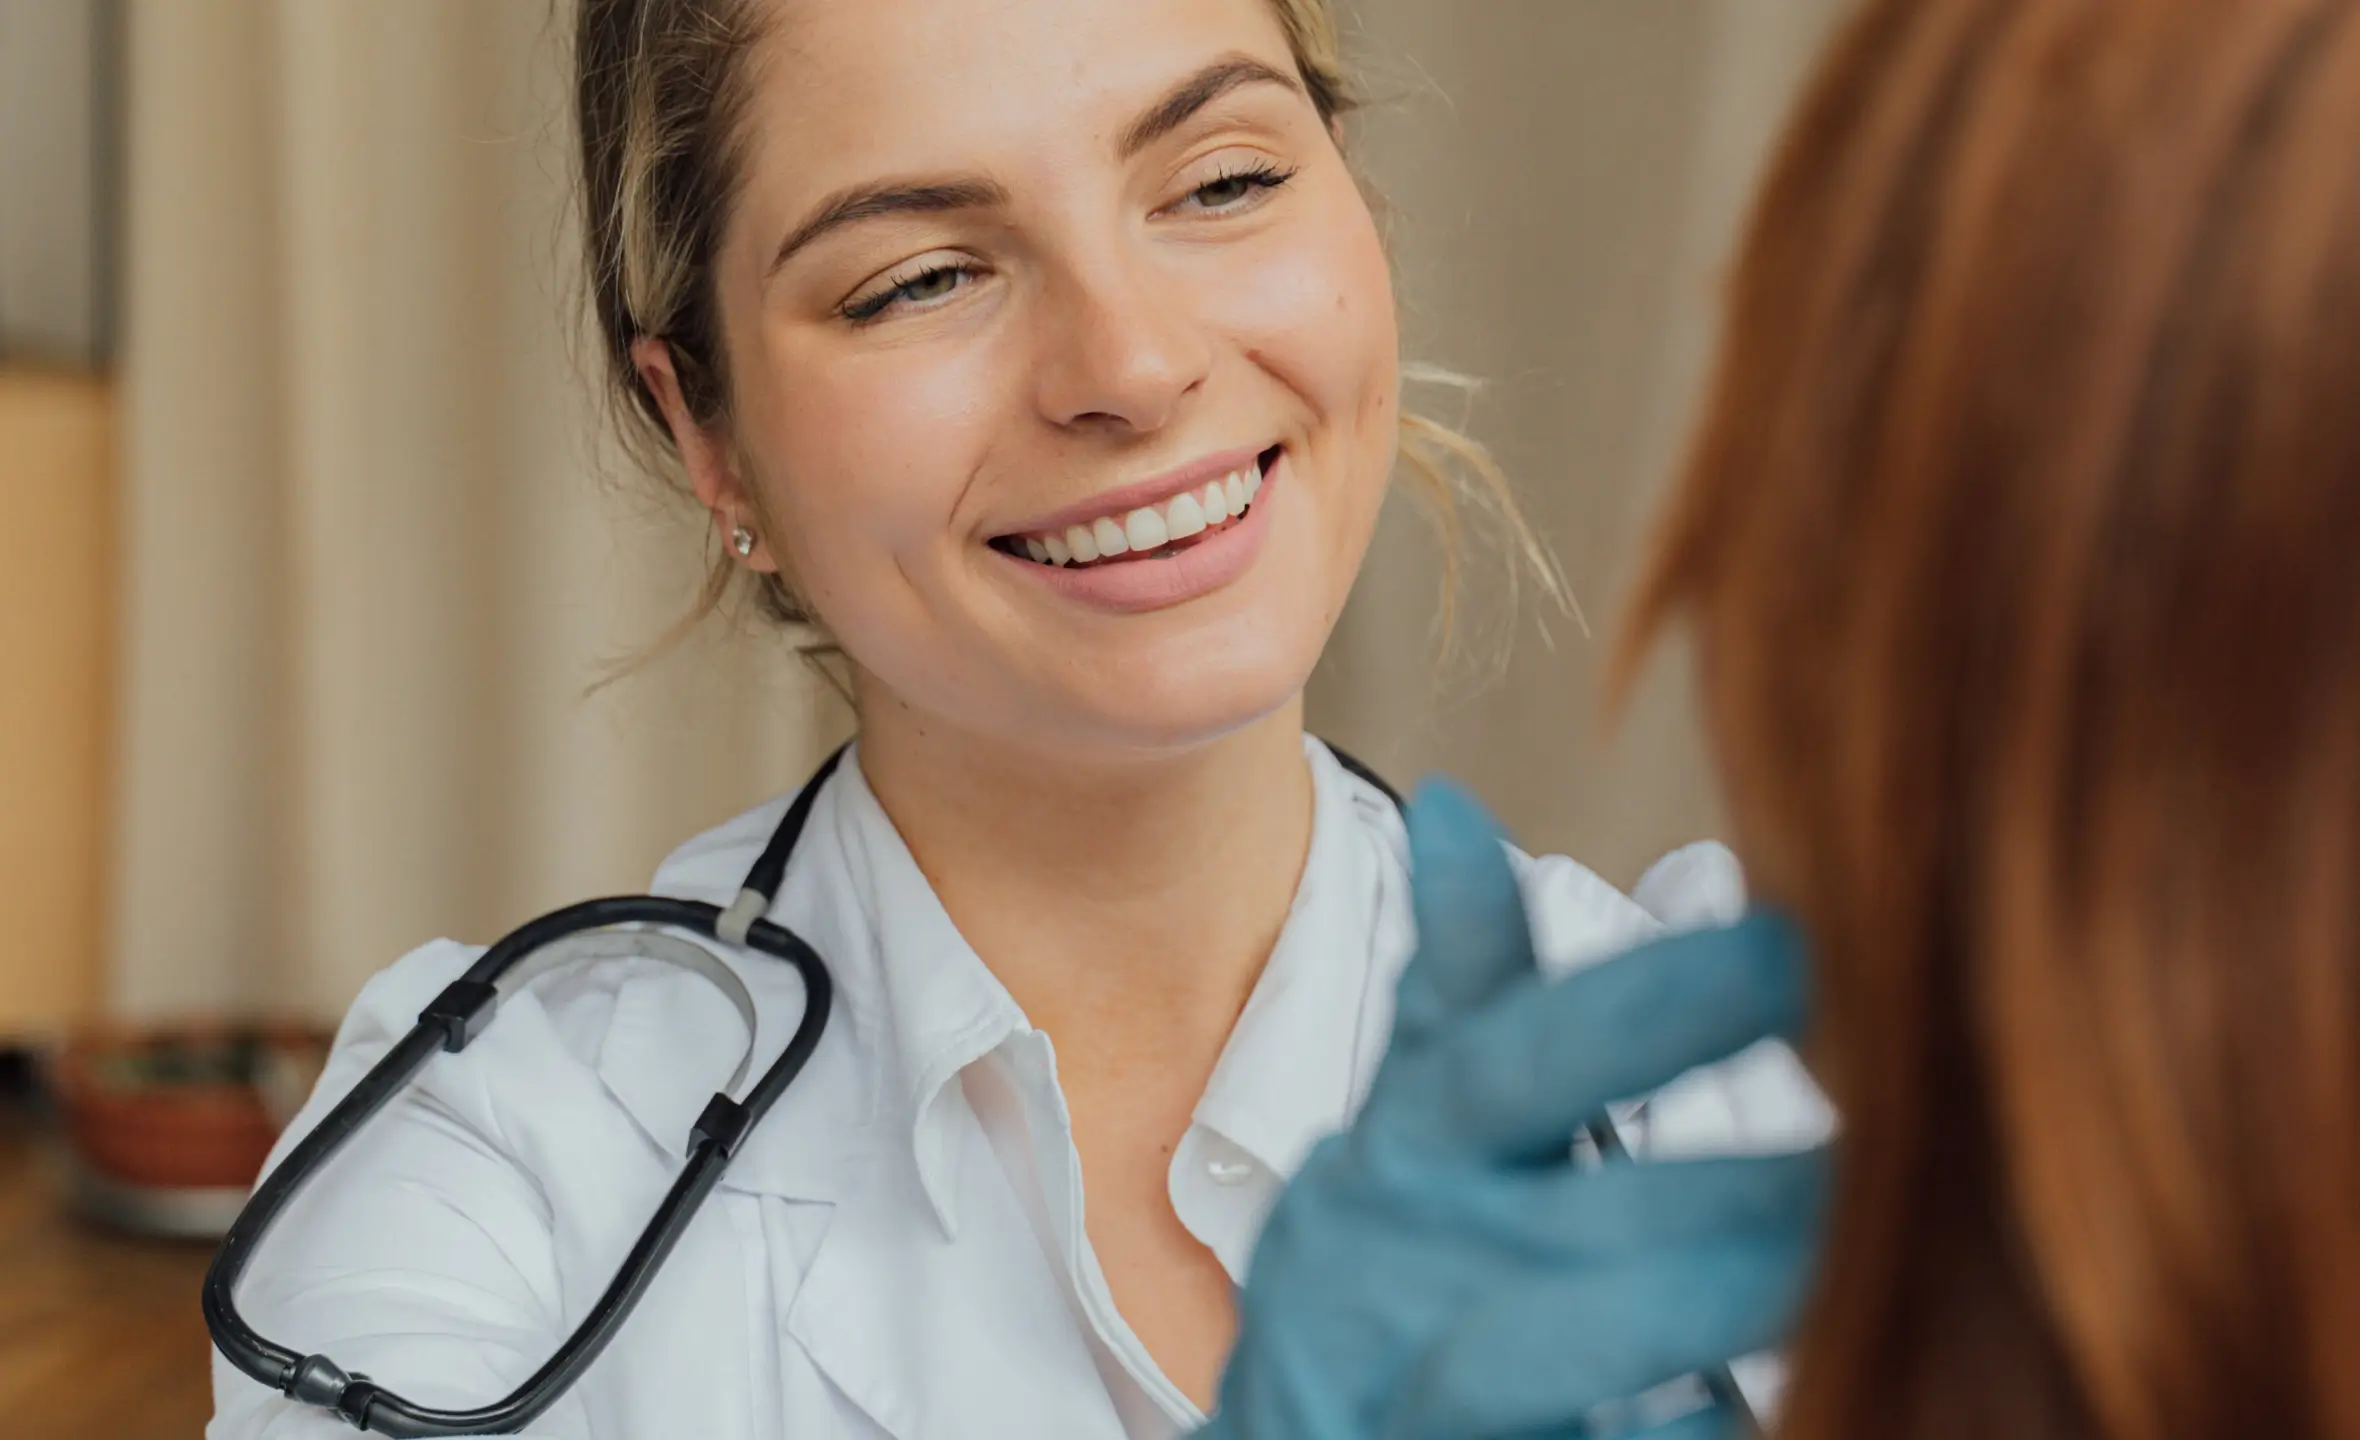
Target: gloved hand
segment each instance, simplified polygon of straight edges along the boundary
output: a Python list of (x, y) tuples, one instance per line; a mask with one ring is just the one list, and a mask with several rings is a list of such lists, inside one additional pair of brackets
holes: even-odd
[[(1278, 1202), (1258, 1244), (1240, 1303), (1240, 1338), (1221, 1383), (1218, 1412), (1198, 1440), (1416, 1440), (1589, 1434), (1583, 1419), (1599, 1407), (1779, 1342), (1809, 1279), (1824, 1191), (1825, 1154), (1576, 1168), (1571, 1139), (1599, 1111), (1803, 1023), (1805, 1003), (1802, 946), (1790, 927), (1760, 914), (1729, 928), (1667, 938), (1554, 983), (1537, 974), (1522, 896), (1496, 828), (1478, 804), (1453, 788), (1429, 783), (1408, 813), (1419, 946), (1401, 981), (1395, 1035), (1363, 1112), (1349, 1133), (1322, 1142)], [(1647, 1433), (1647, 1440), (1715, 1440), (1736, 1428), (1733, 1416), (1705, 1411)]]

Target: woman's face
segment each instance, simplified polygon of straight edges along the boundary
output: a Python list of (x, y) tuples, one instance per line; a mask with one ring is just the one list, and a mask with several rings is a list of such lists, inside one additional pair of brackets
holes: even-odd
[(1176, 749), (1214, 738), (1284, 706), (1300, 691), (1344, 602), (1369, 538), (1397, 438), (1397, 334), (1387, 266), (1370, 213), (1299, 78), (1269, 0), (785, 0), (757, 68), (742, 200), (723, 245), (718, 282), (733, 388), (731, 473), (768, 523), (755, 564), (777, 564), (855, 663), (864, 705), (903, 704), (925, 721), (1076, 756)]

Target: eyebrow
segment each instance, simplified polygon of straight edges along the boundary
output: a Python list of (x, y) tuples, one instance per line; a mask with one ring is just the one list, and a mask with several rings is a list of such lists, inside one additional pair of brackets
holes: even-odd
[[(1006, 205), (1009, 197), (1004, 187), (984, 178), (959, 178), (931, 181), (855, 185), (832, 194), (780, 245), (769, 267), (773, 275), (797, 253), (829, 233), (865, 221), (899, 215), (947, 213)], [(1251, 57), (1233, 56), (1212, 63), (1188, 78), (1124, 130), (1117, 144), (1117, 157), (1127, 161), (1174, 132), (1214, 102), (1237, 89), (1256, 84), (1273, 84), (1301, 95), (1303, 87), (1292, 77)]]
[(981, 178), (933, 182), (860, 185), (835, 193), (782, 243), (769, 268), (773, 274), (798, 252), (830, 232), (868, 220), (896, 215), (943, 213), (1004, 205), (1008, 198), (1004, 187)]
[(1153, 144), (1170, 135), (1211, 104), (1234, 90), (1257, 84), (1273, 84), (1302, 95), (1302, 87), (1293, 77), (1250, 57), (1235, 54), (1212, 63), (1174, 88), (1169, 95), (1137, 120), (1122, 135), (1117, 150), (1118, 157), (1128, 161)]

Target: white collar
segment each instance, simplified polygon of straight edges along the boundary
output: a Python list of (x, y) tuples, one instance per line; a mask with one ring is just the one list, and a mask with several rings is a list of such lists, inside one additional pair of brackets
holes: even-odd
[[(1346, 1123), (1373, 1038), (1363, 1032), (1380, 909), (1392, 898), (1406, 911), (1406, 842), (1391, 802), (1343, 768), (1324, 744), (1305, 736), (1315, 789), (1312, 834), (1298, 891), (1278, 940), (1197, 1107), (1195, 1117), (1281, 1176), (1291, 1174), (1316, 1140)], [(959, 932), (851, 757), (839, 773), (838, 838), (872, 900), (897, 1123), (904, 1123), (920, 1181), (945, 1235), (956, 1235), (957, 1211), (951, 1177), (964, 1098), (957, 1080), (965, 1069), (1033, 1027), (1014, 999)]]
[[(836, 1014), (808, 1073), (748, 1140), (725, 1182), (739, 1187), (822, 1198), (841, 1190), (826, 1172), (847, 1159), (847, 1129), (868, 1143), (905, 1146), (938, 1224), (955, 1236), (958, 1217), (952, 1175), (964, 1097), (957, 1080), (966, 1068), (1034, 1027), (957, 929), (860, 771), (856, 748), (825, 785), (771, 915), (801, 932), (820, 952), (836, 983)], [(1374, 954), (1380, 933), (1407, 934), (1406, 839), (1391, 803), (1308, 735), (1304, 739), (1315, 787), (1312, 835), (1298, 891), (1283, 930), (1196, 1109), (1195, 1119), (1284, 1177), (1320, 1136), (1343, 1127), (1383, 1036), (1369, 988), (1392, 975)], [(658, 890), (726, 902), (787, 806), (782, 798), (683, 845), (657, 874)], [(784, 967), (731, 955), (758, 999), (757, 1067), (782, 1046), (800, 1008), (800, 989)], [(666, 1132), (703, 1102), (701, 1092), (661, 1100), (621, 1096), (635, 1111), (662, 1111)]]
[(925, 1195), (946, 1235), (956, 1234), (955, 1192), (950, 1180), (958, 1137), (954, 1119), (963, 1100), (955, 1082), (963, 1070), (1031, 1026), (1014, 999), (959, 932), (858, 766), (857, 748), (830, 783), (837, 796), (835, 833), (870, 920), (885, 1045), (884, 1073), (893, 1103), (886, 1112), (911, 1150)]
[(1375, 955), (1380, 935), (1408, 935), (1407, 840), (1398, 808), (1383, 792), (1348, 771), (1325, 745), (1305, 737), (1315, 796), (1312, 838), (1295, 900), (1277, 942), (1193, 1115), (1196, 1121), (1241, 1148), (1279, 1177), (1291, 1176), (1319, 1138), (1344, 1128), (1386, 1036), (1368, 1032), (1390, 1015), (1390, 1005), (1371, 1006), (1371, 987), (1390, 984), (1395, 967)]

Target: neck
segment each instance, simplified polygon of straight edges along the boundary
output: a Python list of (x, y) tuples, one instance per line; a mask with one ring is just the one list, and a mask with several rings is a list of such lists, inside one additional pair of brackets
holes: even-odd
[(1024, 747), (944, 726), (883, 696), (863, 696), (862, 771), (955, 924), (1032, 1020), (1058, 1043), (1062, 1061), (1089, 1064), (1084, 1045), (1115, 1065), (1139, 1046), (1219, 1045), (1241, 1011), (1291, 907), (1309, 846), (1312, 814), (1311, 776), (1302, 751), (1300, 700), (1228, 737), (1185, 752), (1093, 760)]

